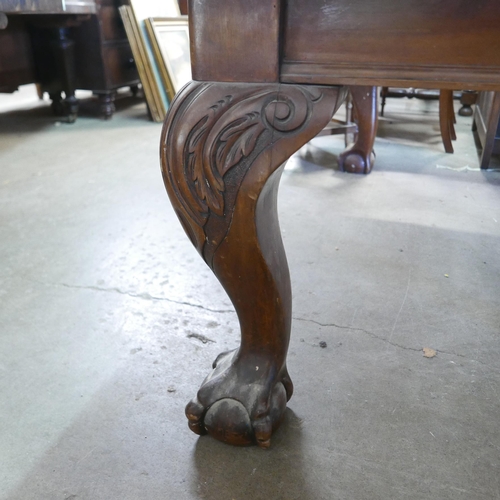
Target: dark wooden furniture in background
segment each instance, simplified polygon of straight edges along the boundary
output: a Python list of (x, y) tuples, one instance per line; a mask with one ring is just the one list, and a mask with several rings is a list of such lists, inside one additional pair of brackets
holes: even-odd
[[(378, 114), (377, 87), (361, 86), (349, 86), (350, 93), (353, 97), (353, 102), (356, 112), (353, 119), (356, 128), (355, 143), (339, 155), (339, 166), (342, 171), (361, 174), (369, 174), (374, 166), (375, 160), (374, 146), (378, 125)], [(381, 91), (382, 98), (393, 97), (415, 97), (430, 100), (439, 99), (439, 117), (441, 136), (446, 153), (454, 153), (452, 142), (456, 140), (455, 126), (456, 120), (453, 104), (453, 91), (443, 89), (434, 95), (430, 94), (417, 93), (413, 90), (399, 89), (390, 92), (387, 87), (383, 87)], [(383, 106), (380, 114), (383, 116)]]
[(456, 120), (453, 103), (454, 95), (453, 91), (445, 89), (436, 92), (420, 89), (408, 88), (410, 89), (391, 89), (388, 87), (382, 87), (381, 92), (381, 116), (384, 116), (385, 107), (387, 98), (403, 98), (429, 100), (439, 100), (439, 118), (441, 135), (444, 147), (446, 152), (452, 154), (454, 151), (452, 141), (456, 140), (456, 136), (454, 126)]
[(13, 92), (21, 85), (31, 83), (35, 81), (35, 75), (30, 38), (23, 20), (17, 16), (11, 16), (7, 18), (8, 24), (4, 29), (0, 30), (0, 92)]
[(456, 121), (455, 112), (453, 106), (453, 99), (456, 98), (452, 90), (441, 89), (440, 91), (436, 92), (420, 89), (391, 89), (388, 87), (382, 87), (380, 94), (382, 101), (382, 108), (379, 115), (384, 116), (385, 105), (388, 97), (396, 97), (398, 98), (405, 97), (409, 99), (421, 99), (425, 101), (432, 101), (439, 98), (439, 124), (441, 131), (441, 137), (443, 142), (445, 152), (452, 154), (454, 151), (452, 141), (456, 141), (457, 137), (455, 133), (455, 125)]
[(327, 125), (317, 136), (344, 135), (344, 142), (346, 147), (354, 143), (357, 137), (358, 131), (358, 126), (354, 120), (356, 119), (353, 112), (353, 102), (352, 95), (349, 91), (344, 102), (345, 108), (344, 119), (342, 120), (337, 112)]
[[(74, 95), (76, 89), (92, 90), (99, 98), (103, 118), (110, 118), (114, 110), (114, 95), (117, 88), (129, 86), (136, 90), (139, 80), (132, 54), (118, 10), (119, 0), (51, 0), (24, 2), (20, 0), (0, 0), (0, 12), (6, 13), (9, 23), (6, 29), (0, 31), (0, 92), (11, 92), (23, 84), (35, 82), (40, 83), (42, 91), (48, 92), (53, 102), (54, 111), (61, 115), (67, 115), (70, 121), (76, 118), (78, 103)], [(64, 91), (65, 99), (60, 96)]]
[(454, 150), (452, 142), (456, 140), (456, 134), (454, 125), (456, 122), (456, 118), (454, 110), (453, 91), (448, 89), (441, 89), (439, 96), (439, 116), (441, 136), (446, 153), (453, 154)]
[(273, 430), (278, 426), (293, 388), (285, 365), (291, 325), (291, 292), (289, 274), (277, 218), (277, 189), (285, 160), (327, 125), (345, 95), (344, 85), (500, 90), (500, 3), (496, 0), (469, 2), (449, 0), (292, 0), (271, 2), (267, 0), (190, 0), (189, 6), (193, 81), (177, 96), (168, 113), (161, 139), (161, 157), (164, 180), (170, 199), (190, 239), (221, 282), (235, 306), (241, 326), (241, 345), (237, 350), (221, 355), (193, 401), (185, 408), (191, 430), (199, 434), (208, 433), (227, 443), (269, 445)]
[(179, 6), (180, 11), (182, 15), (188, 15), (188, 4), (187, 0), (178, 0)]
[(483, 150), (481, 157), (481, 168), (488, 168), (492, 154), (500, 154), (500, 93), (490, 92), (480, 92), (475, 109), (474, 115), (473, 130), (477, 131), (477, 134)]
[(473, 114), (472, 105), (476, 104), (478, 95), (478, 92), (473, 90), (464, 90), (461, 95), (460, 102), (462, 106), (457, 113), (461, 116), (472, 116)]
[(377, 87), (373, 86), (350, 86), (349, 89), (353, 102), (355, 121), (357, 125), (357, 132), (354, 143), (339, 155), (339, 166), (341, 170), (346, 172), (366, 174), (370, 173), (374, 165), (375, 160), (374, 145), (378, 124), (378, 104)]
[[(406, 88), (408, 89), (396, 88), (382, 87), (380, 92), (381, 102), (381, 110), (380, 114), (383, 118), (384, 115), (387, 98), (402, 98), (428, 100), (439, 100), (440, 91), (425, 89)], [(455, 99), (459, 99), (458, 94), (453, 96)]]

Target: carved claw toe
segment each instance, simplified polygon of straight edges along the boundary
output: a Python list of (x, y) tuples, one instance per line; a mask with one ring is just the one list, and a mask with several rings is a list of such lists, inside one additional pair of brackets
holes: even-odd
[(235, 354), (235, 350), (231, 350), (233, 351), (227, 351), (219, 354), (216, 358), (212, 364), (212, 368), (214, 369), (226, 359)]
[(205, 411), (204, 407), (197, 401), (193, 399), (186, 407), (185, 412), (188, 419), (188, 426), (195, 434), (202, 435), (206, 434), (207, 432), (203, 424), (203, 418)]
[(280, 376), (273, 380), (272, 373), (277, 373), (271, 369), (260, 375), (250, 379), (244, 365), (237, 357), (237, 350), (219, 356), (214, 363), (214, 372), (205, 380), (196, 398), (187, 405), (186, 412), (189, 428), (198, 435), (209, 434), (216, 439), (229, 444), (240, 446), (256, 444), (262, 448), (269, 448), (272, 434), (282, 421), (287, 402), (293, 391), (292, 383), (285, 367)]
[(265, 410), (260, 417), (255, 420), (253, 424), (255, 439), (258, 446), (262, 448), (269, 448), (271, 441), (271, 435), (278, 427), (282, 420), (286, 408), (287, 398), (287, 393), (283, 383), (277, 383), (274, 387), (270, 400)]
[(272, 422), (270, 416), (267, 416), (259, 420), (254, 423), (254, 432), (256, 441), (259, 447), (266, 449), (270, 447), (272, 433), (273, 429)]
[(293, 394), (294, 388), (293, 383), (287, 371), (285, 369), (285, 373), (282, 379), (282, 383), (284, 387), (286, 394), (286, 399), (288, 402), (291, 398)]

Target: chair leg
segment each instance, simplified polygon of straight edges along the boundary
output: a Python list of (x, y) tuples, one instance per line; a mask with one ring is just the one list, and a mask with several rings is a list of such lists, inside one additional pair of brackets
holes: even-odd
[[(349, 92), (345, 102), (346, 110), (346, 124), (349, 128), (349, 126), (356, 127), (353, 115), (353, 101), (352, 96)], [(347, 128), (344, 138), (344, 143), (346, 148), (355, 141), (356, 133), (351, 131)]]
[(454, 99), (453, 92), (452, 90), (449, 94), (449, 106), (450, 116), (449, 118), (450, 122), (450, 126), (451, 138), (454, 142), (457, 139), (454, 125), (457, 123), (456, 118), (454, 107)]
[(454, 113), (453, 108), (453, 90), (440, 90), (439, 107), (439, 115), (441, 135), (443, 143), (446, 153), (452, 154), (454, 150), (452, 143), (453, 138), (455, 134), (452, 115)]

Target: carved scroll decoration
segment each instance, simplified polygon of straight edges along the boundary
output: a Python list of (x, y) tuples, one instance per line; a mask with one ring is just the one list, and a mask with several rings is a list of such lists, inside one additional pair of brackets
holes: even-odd
[[(313, 109), (322, 100), (322, 91), (317, 87), (304, 87), (275, 84), (258, 85), (246, 84), (225, 84), (226, 95), (220, 97), (220, 86), (208, 83), (191, 82), (181, 92), (174, 101), (164, 126), (161, 151), (164, 180), (172, 202), (186, 231), (202, 256), (207, 242), (216, 247), (222, 240), (229, 226), (234, 202), (227, 197), (226, 181), (231, 173), (231, 184), (239, 184), (257, 156), (268, 150), (272, 155), (272, 147), (283, 138), (298, 133), (308, 125)], [(219, 218), (219, 224), (213, 223), (217, 230), (210, 231), (206, 228), (209, 218)]]

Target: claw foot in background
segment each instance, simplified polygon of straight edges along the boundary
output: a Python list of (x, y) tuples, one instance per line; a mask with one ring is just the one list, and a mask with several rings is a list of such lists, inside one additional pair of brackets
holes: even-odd
[(378, 124), (378, 116), (377, 87), (363, 86), (351, 86), (349, 89), (353, 99), (354, 119), (358, 127), (358, 131), (355, 143), (339, 156), (339, 166), (342, 171), (352, 173), (367, 174), (371, 172), (375, 161), (375, 156), (373, 150)]
[(342, 171), (353, 173), (366, 174), (370, 173), (375, 162), (375, 155), (373, 151), (368, 155), (361, 151), (352, 150), (348, 150), (339, 155), (339, 166)]

